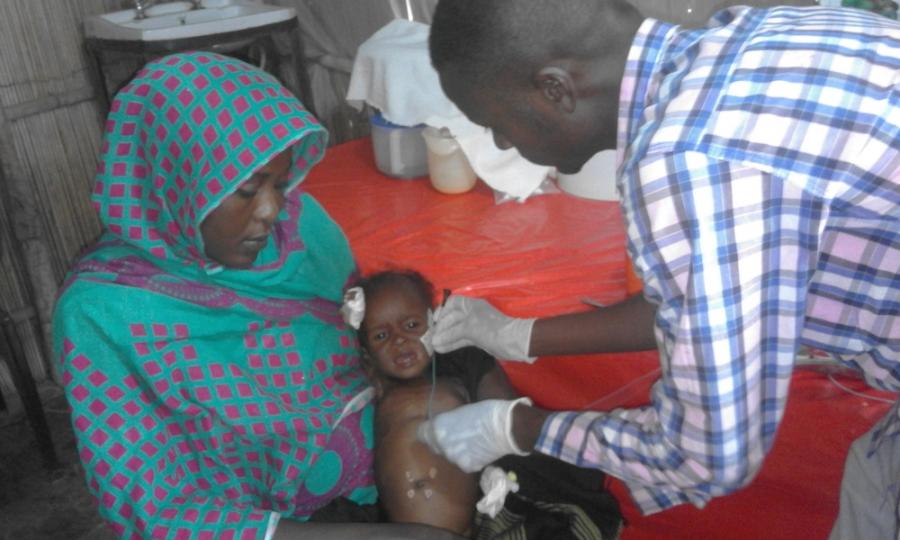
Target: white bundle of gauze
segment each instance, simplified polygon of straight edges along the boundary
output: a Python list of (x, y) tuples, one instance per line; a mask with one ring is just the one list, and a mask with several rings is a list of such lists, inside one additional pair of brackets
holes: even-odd
[(446, 96), (441, 88), (438, 75), (431, 64), (428, 49), (429, 25), (397, 18), (380, 29), (359, 47), (354, 63), (346, 99), (350, 104), (361, 109), (364, 102), (380, 110), (385, 119), (398, 125), (411, 126), (422, 124), (448, 129), (457, 140), (476, 174), (491, 187), (522, 202), (537, 189), (551, 171), (550, 167), (533, 164), (522, 157), (515, 149), (501, 150), (494, 143), (490, 130), (472, 123)]
[(514, 474), (505, 472), (497, 466), (488, 466), (482, 471), (479, 484), (484, 496), (476, 503), (476, 509), (481, 513), (489, 515), (493, 520), (504, 506), (506, 497), (511, 492), (516, 493), (519, 489), (519, 485), (514, 479)]

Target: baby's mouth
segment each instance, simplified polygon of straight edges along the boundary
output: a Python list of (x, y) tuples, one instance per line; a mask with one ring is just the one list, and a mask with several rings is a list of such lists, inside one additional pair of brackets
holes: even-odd
[(394, 364), (398, 367), (403, 368), (407, 368), (411, 367), (414, 363), (416, 359), (417, 355), (413, 352), (406, 352), (401, 354), (394, 358)]

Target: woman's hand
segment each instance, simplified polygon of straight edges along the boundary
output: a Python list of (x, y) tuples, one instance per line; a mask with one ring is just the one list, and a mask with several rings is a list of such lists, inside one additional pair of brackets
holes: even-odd
[(498, 310), (485, 300), (454, 295), (435, 314), (435, 324), (432, 344), (438, 352), (448, 352), (467, 346), (475, 346), (502, 360), (533, 362), (536, 358), (529, 355), (532, 327), (536, 319), (520, 319), (507, 316)]
[(307, 540), (313, 538), (317, 540), (461, 540), (464, 538), (449, 531), (419, 524), (385, 523), (324, 523), (308, 522), (302, 523), (282, 518), (274, 535), (274, 540)]

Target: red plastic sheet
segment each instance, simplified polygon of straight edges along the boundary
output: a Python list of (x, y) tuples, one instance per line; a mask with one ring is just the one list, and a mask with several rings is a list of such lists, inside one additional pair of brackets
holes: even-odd
[[(486, 298), (511, 315), (538, 316), (588, 309), (583, 297), (608, 304), (622, 299), (636, 286), (627, 274), (623, 221), (617, 204), (578, 198), (564, 193), (535, 196), (522, 203), (495, 204), (492, 191), (482, 183), (464, 195), (444, 195), (432, 189), (427, 179), (401, 180), (383, 176), (375, 169), (370, 140), (363, 139), (331, 148), (306, 181), (304, 187), (320, 201), (346, 232), (363, 273), (391, 267), (413, 267), (428, 276), (439, 290), (447, 287), (458, 293)], [(659, 539), (825, 539), (837, 512), (838, 488), (848, 445), (888, 411), (889, 405), (876, 399), (893, 397), (867, 388), (858, 378), (841, 376), (838, 381), (867, 396), (857, 397), (838, 388), (824, 374), (811, 370), (795, 371), (788, 407), (774, 446), (761, 471), (748, 488), (711, 502), (703, 511), (687, 505), (651, 516), (640, 516), (621, 482), (611, 481), (628, 521), (622, 540)], [(658, 364), (656, 352), (639, 353), (540, 358), (533, 366), (507, 362), (504, 366), (517, 389), (551, 409), (612, 408), (646, 404)]]

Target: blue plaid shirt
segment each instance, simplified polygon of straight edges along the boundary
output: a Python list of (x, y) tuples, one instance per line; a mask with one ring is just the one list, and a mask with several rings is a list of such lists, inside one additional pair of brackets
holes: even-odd
[(900, 390), (900, 66), (900, 25), (894, 21), (858, 10), (814, 8), (732, 9), (719, 12), (705, 29), (688, 30), (650, 19), (643, 23), (632, 45), (621, 90), (619, 129), (619, 194), (626, 219), (630, 254), (644, 283), (644, 294), (659, 307), (655, 326), (663, 373), (652, 389), (651, 406), (629, 410), (555, 413), (546, 421), (536, 450), (580, 465), (598, 467), (628, 483), (636, 502), (646, 514), (689, 501), (700, 508), (712, 498), (745, 486), (759, 470), (784, 412), (795, 355), (800, 344), (818, 348), (863, 371), (869, 382), (885, 389)]

